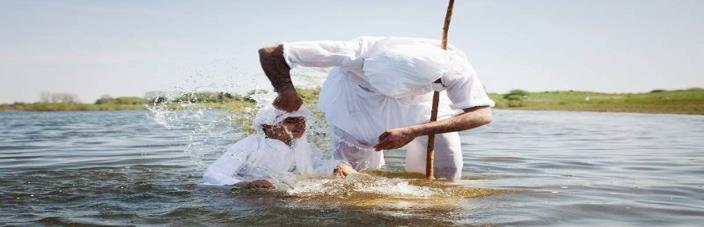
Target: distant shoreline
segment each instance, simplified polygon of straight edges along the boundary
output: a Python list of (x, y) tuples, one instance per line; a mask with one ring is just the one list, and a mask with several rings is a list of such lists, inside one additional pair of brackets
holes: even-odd
[(655, 90), (645, 93), (607, 93), (576, 91), (561, 91), (527, 92), (519, 90), (515, 90), (506, 94), (491, 94), (492, 99), (496, 101), (498, 109), (537, 110), (605, 112), (647, 113), (662, 114), (677, 114), (704, 115), (704, 89), (696, 88), (691, 89), (677, 90)]
[[(615, 112), (638, 113), (704, 115), (704, 89), (698, 88), (681, 90), (656, 90), (646, 93), (607, 93), (576, 91), (556, 91), (530, 92), (519, 90), (514, 90), (505, 94), (490, 93), (491, 98), (496, 102), (496, 109), (523, 110), (583, 111), (590, 112)], [(147, 104), (95, 104), (73, 103), (17, 103), (15, 104), (0, 104), (0, 112), (35, 112), (58, 111), (100, 111), (123, 110), (146, 110)], [(246, 108), (255, 105), (250, 101), (243, 99), (220, 103), (195, 103), (205, 107), (235, 111), (242, 111)], [(301, 89), (299, 93), (307, 104), (315, 104), (319, 93), (319, 89)], [(173, 108), (178, 109), (177, 104), (172, 104)]]

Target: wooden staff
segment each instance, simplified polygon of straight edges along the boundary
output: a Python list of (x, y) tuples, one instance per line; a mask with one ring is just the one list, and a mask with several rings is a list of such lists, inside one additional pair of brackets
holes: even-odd
[[(428, 136), (427, 150), (426, 165), (426, 179), (430, 180), (434, 180), (434, 156), (435, 134), (431, 132)], [(443, 29), (441, 47), (443, 50), (447, 50), (447, 42), (448, 32), (454, 5), (454, 0), (449, 0), (449, 2), (445, 18)], [(430, 122), (433, 122), (437, 120), (438, 109), (439, 101), (439, 92), (434, 90), (433, 97), (433, 103), (432, 105)]]

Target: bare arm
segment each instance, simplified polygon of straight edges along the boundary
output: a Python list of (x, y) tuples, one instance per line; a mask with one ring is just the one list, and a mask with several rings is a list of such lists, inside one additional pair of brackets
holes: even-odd
[(278, 45), (266, 47), (259, 49), (260, 65), (261, 63), (262, 68), (278, 95), (273, 104), (277, 108), (290, 112), (296, 111), (302, 104), (302, 100), (298, 95), (291, 81), (290, 74), (290, 68), (286, 62), (283, 55), (283, 45)]
[(259, 49), (259, 53), (260, 63), (264, 72), (272, 84), (276, 92), (280, 92), (280, 91), (294, 88), (290, 78), (290, 68), (285, 61), (283, 54), (283, 45), (275, 45), (273, 46), (266, 47)]
[(412, 126), (410, 127), (416, 137), (417, 136), (433, 134), (439, 134), (449, 132), (462, 131), (482, 126), (488, 124), (492, 121), (492, 112), (490, 107), (475, 107), (473, 108), (465, 109), (463, 113), (444, 120), (434, 122), (430, 122), (419, 125)]
[(419, 136), (467, 130), (489, 124), (492, 120), (492, 112), (490, 107), (474, 107), (463, 110), (465, 112), (450, 118), (434, 122), (425, 123), (402, 128), (397, 128), (388, 130), (379, 136), (379, 144), (375, 145), (376, 150), (394, 149), (399, 148), (404, 146), (414, 139)]

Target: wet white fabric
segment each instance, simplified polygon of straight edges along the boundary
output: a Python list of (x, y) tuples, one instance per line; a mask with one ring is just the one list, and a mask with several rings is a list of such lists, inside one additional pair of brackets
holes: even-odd
[[(303, 139), (296, 140), (295, 144), (291, 147), (278, 140), (266, 138), (257, 134), (245, 138), (232, 145), (228, 146), (224, 154), (209, 166), (204, 175), (202, 180), (204, 184), (211, 185), (232, 185), (242, 181), (248, 181), (260, 179), (276, 180), (289, 177), (294, 174), (305, 175), (316, 175), (325, 176), (332, 175), (334, 168), (342, 162), (335, 160), (324, 160), (316, 147)], [(298, 168), (301, 161), (309, 162), (310, 169), (306, 169)], [(294, 152), (294, 148), (305, 150), (303, 154)]]
[(307, 119), (311, 116), (311, 112), (306, 107), (302, 106), (295, 112), (288, 112), (280, 110), (276, 108), (270, 104), (272, 102), (268, 102), (262, 106), (260, 106), (253, 123), (255, 129), (258, 134), (264, 134), (262, 127), (264, 125), (275, 125), (281, 122), (285, 119), (289, 117), (303, 117)]
[(364, 63), (362, 68), (365, 76), (369, 83), (373, 88), (386, 96), (400, 98), (407, 94), (407, 91), (417, 88), (421, 88), (430, 84), (445, 74), (449, 63), (449, 58), (445, 50), (431, 45), (416, 45), (415, 43), (399, 42), (389, 42), (394, 40), (385, 39), (379, 40), (375, 47), (375, 52), (364, 59)]
[(334, 160), (323, 160), (317, 147), (307, 141), (305, 132), (301, 138), (293, 141), (291, 147), (279, 140), (266, 138), (262, 128), (263, 125), (277, 125), (289, 117), (303, 117), (307, 120), (311, 116), (311, 112), (303, 106), (296, 112), (287, 112), (276, 109), (269, 103), (260, 106), (253, 124), (257, 133), (242, 140), (233, 145), (227, 147), (226, 152), (209, 167), (203, 177), (203, 183), (213, 185), (231, 185), (244, 180), (267, 179), (274, 180), (287, 177), (292, 174), (307, 175), (330, 175), (335, 167), (342, 162)]
[[(493, 106), (494, 102), (489, 98), (463, 52), (450, 45), (447, 51), (441, 51), (438, 40), (394, 37), (362, 37), (351, 41), (320, 41), (284, 43), (284, 58), (290, 67), (333, 67), (321, 90), (319, 105), (319, 109), (324, 112), (328, 123), (332, 126), (335, 157), (339, 157), (352, 164), (358, 163), (358, 170), (378, 168), (384, 164), (383, 155), (369, 148), (378, 143), (378, 136), (388, 129), (408, 126), (428, 121), (432, 102), (432, 83), (437, 77), (436, 73), (441, 73), (442, 86), (447, 90), (441, 96), (439, 111), (439, 120), (458, 113), (463, 109), (479, 106)], [(458, 167), (456, 157), (461, 157), (461, 151), (455, 146), (436, 147), (437, 152), (436, 160), (443, 160), (447, 165), (436, 162), (436, 165)], [(419, 162), (407, 162), (407, 169), (414, 170)], [(453, 141), (454, 136), (444, 138), (444, 133), (441, 140)], [(390, 85), (397, 81), (403, 81), (402, 85)], [(434, 47), (440, 51), (429, 51)], [(445, 53), (446, 59), (442, 57), (440, 53)], [(452, 173), (453, 178), (460, 176)], [(372, 66), (364, 66), (371, 62)]]
[[(434, 169), (435, 176), (436, 178), (458, 179), (461, 177), (463, 165), (463, 158), (461, 150), (461, 143), (459, 133), (455, 132), (436, 135), (435, 144)], [(408, 172), (425, 173), (426, 167), (427, 144), (428, 136), (423, 136), (415, 139), (406, 146), (407, 153), (405, 159), (406, 164), (404, 169)]]
[(333, 126), (331, 126), (331, 141), (333, 150), (334, 158), (338, 160), (344, 160), (356, 170), (360, 171), (379, 168), (385, 164), (382, 152), (376, 152), (373, 147), (359, 142), (352, 136), (340, 129)]
[[(306, 107), (302, 106), (295, 112), (288, 112), (280, 110), (270, 104), (274, 101), (272, 100), (261, 104), (254, 120), (254, 127), (257, 133), (264, 136), (263, 125), (277, 125), (285, 119), (289, 117), (302, 117), (307, 120), (309, 119), (312, 113)], [(296, 140), (293, 145), (294, 159), (296, 162), (297, 172), (304, 174), (311, 174), (313, 168), (311, 160), (308, 158), (311, 152), (307, 143), (300, 140)], [(302, 138), (306, 138), (305, 134)], [(290, 132), (286, 132), (290, 135)]]

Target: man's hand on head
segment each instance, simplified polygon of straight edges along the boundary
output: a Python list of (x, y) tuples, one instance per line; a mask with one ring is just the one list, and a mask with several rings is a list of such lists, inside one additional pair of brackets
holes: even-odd
[(277, 108), (284, 111), (289, 112), (293, 112), (298, 110), (303, 103), (302, 100), (294, 88), (289, 88), (278, 92), (278, 97), (274, 100), (273, 105)]
[(412, 129), (408, 128), (393, 128), (395, 129), (390, 129), (383, 133), (378, 137), (379, 143), (373, 147), (377, 151), (395, 149), (400, 148), (411, 142), (417, 136)]
[(290, 77), (290, 67), (286, 62), (284, 55), (284, 48), (281, 44), (262, 48), (259, 51), (260, 61), (262, 68), (278, 95), (273, 104), (277, 108), (289, 112), (295, 112), (302, 104), (302, 100), (298, 95), (294, 87)]

